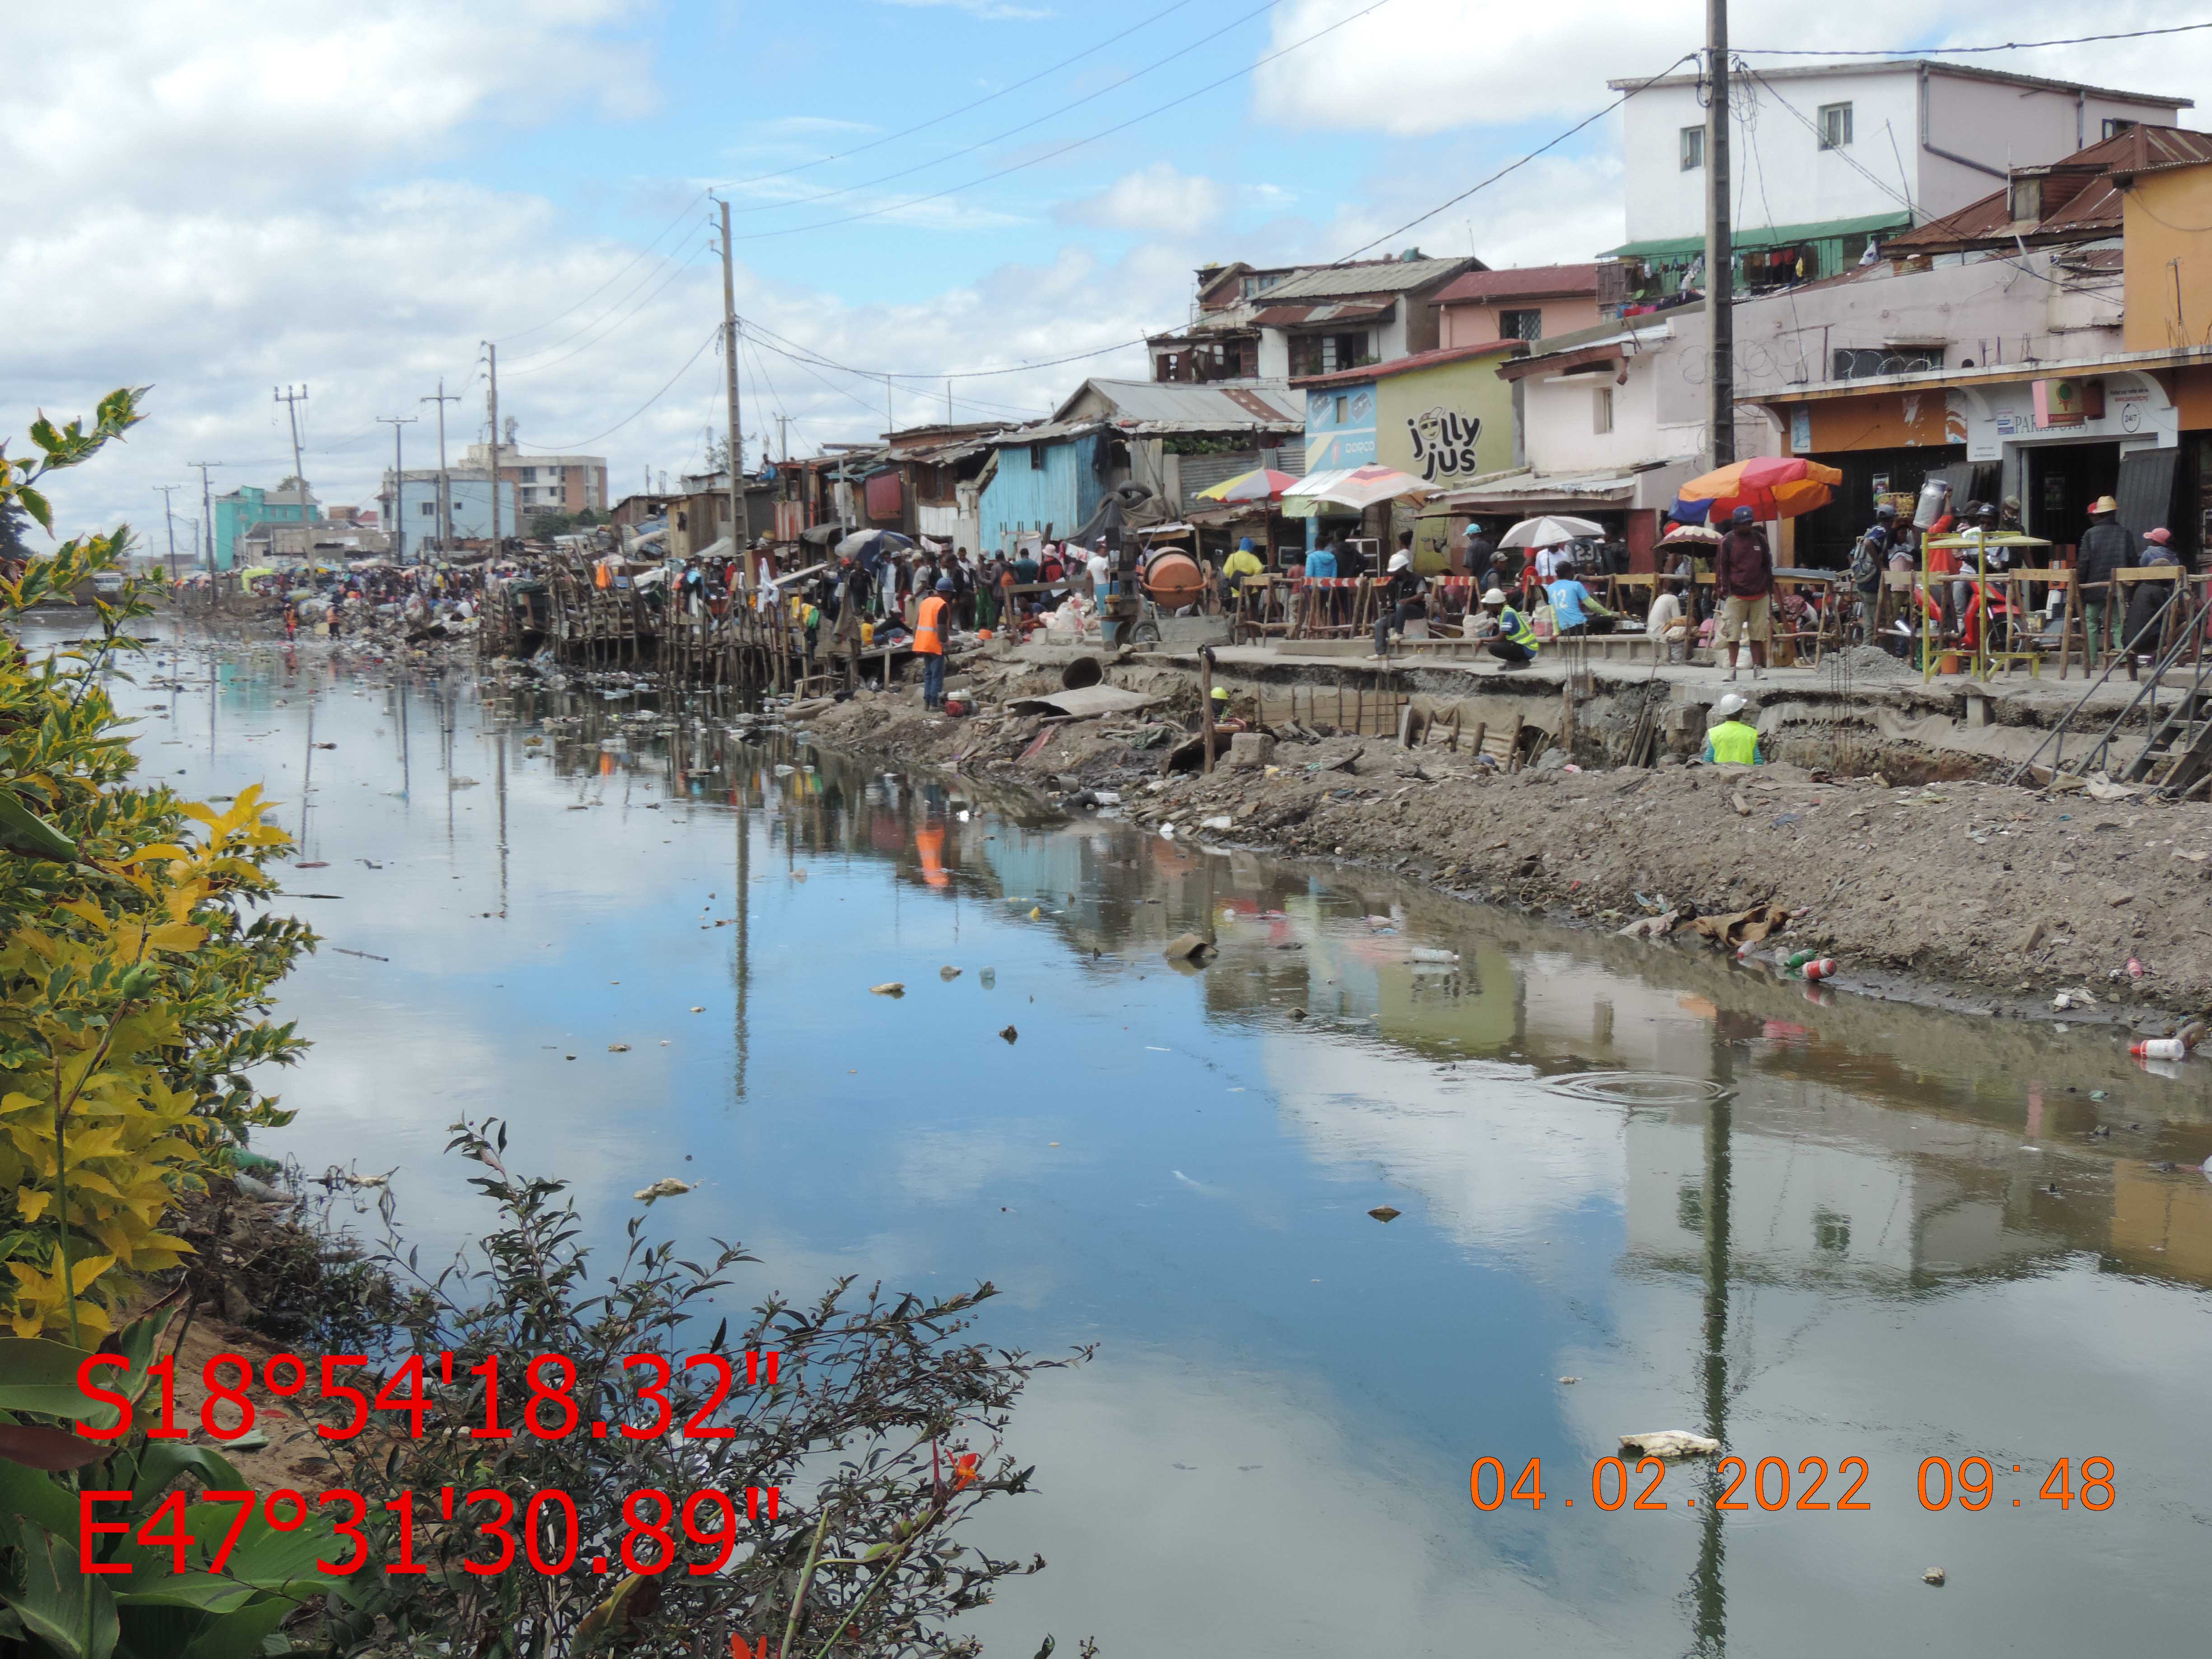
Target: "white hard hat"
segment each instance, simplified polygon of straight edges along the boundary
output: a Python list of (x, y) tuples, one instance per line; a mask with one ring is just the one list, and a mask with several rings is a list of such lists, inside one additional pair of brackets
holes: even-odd
[(1492, 586), (1483, 594), (1480, 603), (1486, 605), (1504, 605), (1508, 599), (1501, 588)]
[(1738, 694), (1729, 693), (1723, 696), (1716, 705), (1716, 710), (1723, 719), (1731, 718), (1744, 709), (1746, 705), (1744, 698)]
[(1409, 568), (1412, 563), (1411, 554), (1401, 550), (1392, 555), (1389, 561), (1388, 570), (1392, 572)]

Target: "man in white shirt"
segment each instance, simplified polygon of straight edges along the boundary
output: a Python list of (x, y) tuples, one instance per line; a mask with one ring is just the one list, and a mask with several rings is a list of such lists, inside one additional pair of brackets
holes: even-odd
[(1094, 605), (1103, 600), (1112, 572), (1105, 539), (1100, 537), (1095, 543), (1086, 566), (1091, 586), (1091, 592)]
[(1660, 643), (1663, 660), (1674, 661), (1681, 644), (1686, 641), (1690, 627), (1683, 616), (1681, 602), (1675, 593), (1672, 579), (1662, 578), (1646, 618), (1646, 636)]

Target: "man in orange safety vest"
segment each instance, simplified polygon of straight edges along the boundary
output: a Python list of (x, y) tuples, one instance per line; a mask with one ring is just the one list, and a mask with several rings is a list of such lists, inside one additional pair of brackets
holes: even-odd
[(949, 629), (951, 602), (957, 586), (949, 576), (939, 579), (933, 592), (920, 602), (912, 649), (921, 657), (924, 666), (924, 708), (933, 712), (942, 708), (944, 698), (945, 651), (945, 635)]

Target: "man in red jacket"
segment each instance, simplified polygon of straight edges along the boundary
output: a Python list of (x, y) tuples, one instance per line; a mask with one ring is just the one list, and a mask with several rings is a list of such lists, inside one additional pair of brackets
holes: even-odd
[(1735, 681), (1738, 670), (1737, 639), (1748, 639), (1754, 679), (1763, 673), (1771, 626), (1771, 554), (1764, 532), (1756, 525), (1752, 507), (1739, 505), (1731, 516), (1731, 526), (1720, 540), (1715, 559), (1716, 587), (1723, 608), (1717, 638), (1729, 661), (1727, 680)]

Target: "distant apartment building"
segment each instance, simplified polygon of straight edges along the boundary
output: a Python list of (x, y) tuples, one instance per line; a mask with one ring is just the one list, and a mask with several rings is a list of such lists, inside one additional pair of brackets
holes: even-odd
[(246, 484), (214, 499), (215, 520), (213, 544), (217, 570), (239, 568), (239, 556), (247, 532), (263, 523), (299, 523), (319, 520), (323, 515), (313, 492), (296, 477), (288, 477), (274, 490)]
[[(518, 505), (526, 522), (538, 514), (575, 514), (584, 511), (604, 512), (609, 505), (608, 470), (605, 457), (587, 455), (541, 455), (523, 453), (509, 443), (502, 442), (498, 461), (501, 480), (514, 486)], [(471, 443), (459, 465), (449, 470), (453, 477), (489, 477), (492, 459), (488, 443)]]

